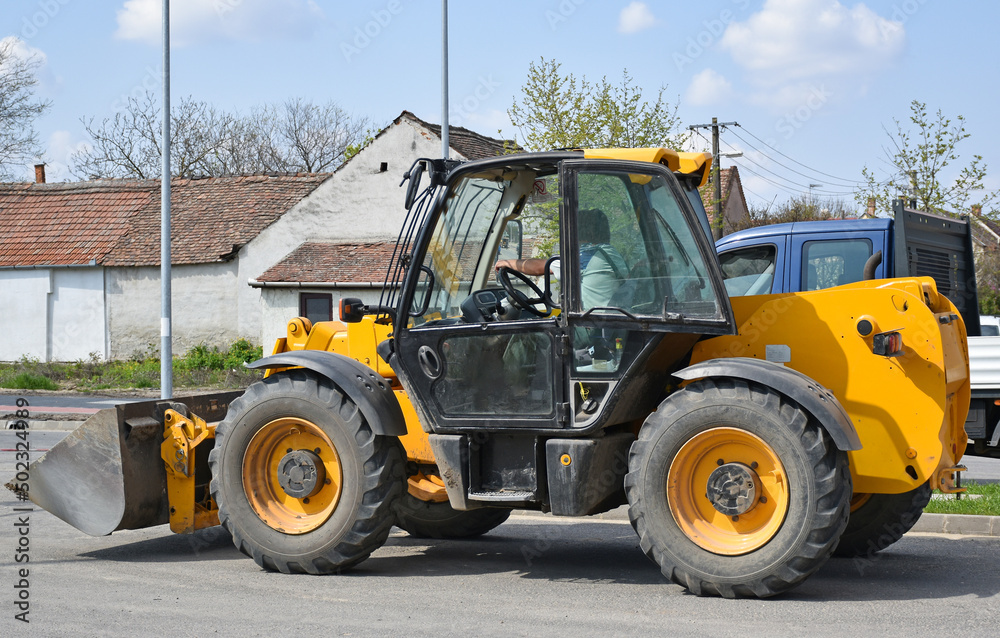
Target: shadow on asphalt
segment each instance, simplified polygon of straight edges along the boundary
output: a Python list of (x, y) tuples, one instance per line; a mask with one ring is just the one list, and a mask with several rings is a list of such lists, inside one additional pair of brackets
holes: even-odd
[[(506, 524), (479, 538), (463, 540), (416, 539), (395, 528), (385, 546), (341, 577), (422, 578), (514, 573), (523, 578), (565, 582), (672, 586), (642, 551), (631, 527), (626, 524), (590, 523), (554, 524), (538, 523)], [(777, 600), (812, 602), (837, 601), (907, 601), (971, 595), (981, 598), (993, 598), (1000, 589), (1000, 557), (996, 538), (959, 538), (924, 535), (908, 537), (872, 557), (856, 559), (833, 558), (803, 584)], [(190, 536), (168, 535), (88, 552), (80, 556), (107, 561), (149, 562), (198, 562), (239, 559), (246, 562), (246, 569), (259, 573), (260, 568), (234, 548), (230, 535), (221, 528), (211, 528)], [(949, 583), (947, 590), (942, 590), (940, 583)]]

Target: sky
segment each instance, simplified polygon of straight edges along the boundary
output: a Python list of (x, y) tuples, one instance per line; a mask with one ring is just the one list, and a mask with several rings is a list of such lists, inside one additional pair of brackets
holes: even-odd
[[(738, 165), (748, 202), (762, 209), (797, 196), (842, 200), (856, 211), (853, 195), (866, 165), (880, 180), (889, 177), (886, 150), (897, 119), (907, 125), (913, 99), (953, 119), (961, 115), (971, 136), (958, 147), (961, 157), (951, 177), (977, 153), (988, 166), (987, 189), (1000, 189), (1000, 132), (994, 116), (998, 99), (995, 42), (1000, 6), (995, 0), (719, 0), (712, 2), (605, 0), (450, 0), (449, 5), (450, 122), (489, 136), (516, 136), (507, 112), (526, 80), (530, 63), (543, 59), (560, 61), (563, 73), (616, 83), (626, 70), (650, 102), (663, 86), (665, 100), (678, 106), (683, 128), (712, 121), (739, 123), (721, 130), (722, 153), (743, 153), (743, 157), (722, 159), (722, 166)], [(228, 110), (247, 111), (255, 105), (300, 97), (318, 102), (333, 100), (348, 111), (385, 126), (405, 109), (434, 124), (442, 121), (442, 4), (441, 0), (172, 0), (171, 99), (189, 96)], [(41, 60), (37, 96), (51, 101), (51, 109), (37, 121), (49, 181), (73, 180), (68, 168), (70, 153), (88, 142), (81, 118), (109, 118), (131, 97), (162, 90), (161, 0), (5, 0), (0, 17), (0, 38), (17, 37), (16, 52)], [(692, 150), (710, 150), (710, 131), (702, 129), (692, 137)], [(34, 172), (26, 165), (22, 178), (29, 180)]]

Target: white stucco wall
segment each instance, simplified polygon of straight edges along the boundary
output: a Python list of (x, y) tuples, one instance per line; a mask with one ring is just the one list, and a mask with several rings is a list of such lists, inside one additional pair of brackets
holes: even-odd
[[(418, 157), (440, 157), (440, 138), (429, 134), (423, 127), (405, 119), (397, 126), (392, 126), (296, 206), (240, 250), (239, 333), (248, 338), (263, 338), (266, 350), (273, 341), (273, 319), (269, 319), (265, 330), (265, 316), (271, 311), (262, 309), (260, 289), (245, 285), (285, 257), (303, 243), (311, 241), (373, 241), (396, 240), (405, 215), (403, 204), (405, 189), (399, 187), (402, 176)], [(282, 319), (279, 336), (283, 335), (286, 322), (298, 313), (297, 294), (293, 312)], [(379, 171), (382, 161), (388, 165), (386, 172)]]
[[(172, 346), (174, 354), (182, 354), (192, 347), (201, 343), (213, 346), (226, 347), (239, 337), (238, 328), (237, 267), (234, 261), (214, 264), (176, 265), (171, 268)], [(160, 267), (107, 268), (107, 301), (110, 342), (110, 356), (117, 359), (126, 358), (137, 352), (159, 349), (161, 304)]]
[(13, 361), (25, 356), (45, 360), (47, 352), (47, 319), (48, 297), (51, 287), (51, 270), (0, 270), (0, 361)]
[(25, 356), (43, 361), (72, 361), (89, 358), (92, 353), (102, 360), (106, 355), (104, 289), (103, 269), (98, 267), (48, 268), (0, 271), (0, 348), (0, 360), (13, 361)]
[(107, 355), (105, 324), (104, 268), (84, 268), (52, 269), (52, 290), (48, 300), (49, 331), (48, 342), (48, 353), (50, 361), (74, 361), (88, 358), (92, 355), (103, 361)]
[(270, 352), (276, 340), (285, 337), (288, 321), (299, 315), (299, 306), (300, 293), (311, 293), (330, 294), (333, 306), (333, 320), (338, 319), (339, 298), (348, 297), (360, 298), (364, 302), (370, 304), (378, 303), (381, 292), (380, 288), (349, 289), (313, 288), (263, 288), (261, 297), (262, 319), (262, 342), (265, 354)]

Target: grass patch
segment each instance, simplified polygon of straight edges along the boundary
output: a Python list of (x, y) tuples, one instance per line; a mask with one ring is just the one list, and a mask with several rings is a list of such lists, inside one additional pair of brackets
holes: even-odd
[[(144, 352), (138, 353), (128, 360), (104, 362), (95, 354), (88, 359), (69, 363), (44, 363), (35, 358), (25, 357), (15, 363), (0, 363), (0, 387), (16, 389), (73, 390), (86, 391), (107, 390), (158, 389), (160, 385), (160, 361), (157, 350), (151, 346)], [(173, 359), (173, 384), (175, 388), (201, 388), (232, 389), (242, 388), (263, 377), (263, 372), (246, 368), (244, 364), (263, 357), (262, 347), (253, 345), (244, 339), (239, 339), (225, 349), (200, 345)]]
[(45, 376), (26, 372), (21, 372), (0, 383), (0, 387), (15, 389), (38, 390), (58, 390), (60, 386)]
[[(992, 483), (979, 483), (971, 481), (962, 485), (967, 488), (967, 493), (963, 494), (960, 500), (953, 495), (946, 495), (942, 498), (937, 497), (938, 491), (934, 492), (935, 496), (923, 511), (931, 513), (958, 514), (1000, 516), (1000, 484)], [(968, 498), (968, 495), (978, 495), (980, 498)]]

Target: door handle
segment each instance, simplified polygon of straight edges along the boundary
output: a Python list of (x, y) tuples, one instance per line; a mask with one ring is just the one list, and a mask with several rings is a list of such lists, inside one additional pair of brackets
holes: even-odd
[(427, 377), (432, 379), (436, 379), (440, 377), (443, 371), (442, 362), (438, 355), (431, 347), (424, 345), (418, 349), (417, 357), (421, 368)]

